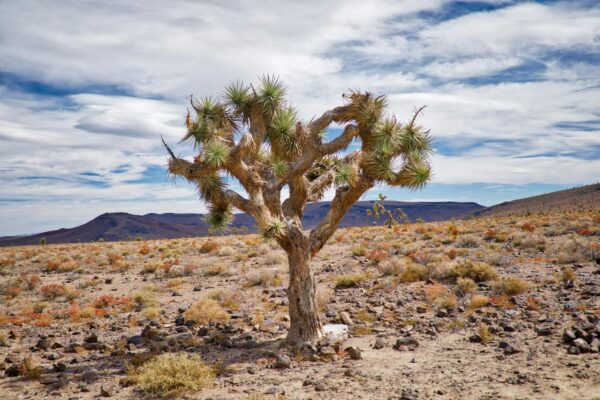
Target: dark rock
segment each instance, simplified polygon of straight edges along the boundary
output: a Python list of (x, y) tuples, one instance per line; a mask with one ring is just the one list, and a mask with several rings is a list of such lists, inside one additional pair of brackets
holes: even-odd
[(569, 343), (576, 339), (577, 337), (575, 333), (571, 330), (565, 330), (563, 333), (563, 339), (565, 343)]
[(347, 352), (351, 359), (355, 360), (359, 360), (362, 359), (361, 351), (360, 348), (356, 347), (349, 347), (344, 350)]
[(426, 307), (422, 305), (418, 305), (416, 308), (416, 312), (422, 314), (422, 313), (426, 313), (427, 312), (427, 308)]
[(444, 318), (448, 316), (449, 315), (448, 310), (447, 310), (443, 308), (439, 310), (438, 310), (436, 314), (436, 317)]
[(35, 347), (38, 349), (42, 350), (46, 350), (50, 348), (52, 344), (47, 338), (41, 338), (43, 339), (39, 339)]
[(85, 338), (84, 342), (87, 343), (96, 343), (98, 342), (98, 338), (96, 334), (92, 333), (92, 334)]
[(10, 377), (17, 377), (19, 374), (19, 366), (16, 364), (11, 364), (5, 371), (5, 376)]
[(419, 343), (416, 339), (411, 337), (406, 337), (408, 338), (398, 338), (393, 348), (401, 351), (405, 351), (405, 348), (409, 350), (414, 350), (418, 347)]
[(374, 349), (381, 349), (385, 347), (386, 345), (385, 341), (381, 338), (377, 338), (373, 346)]
[(403, 400), (418, 400), (418, 392), (415, 390), (407, 388), (403, 389), (402, 390), (400, 399)]
[(185, 318), (181, 315), (179, 315), (175, 320), (175, 325), (177, 326), (181, 326), (185, 324)]
[(517, 354), (522, 352), (522, 350), (509, 344), (508, 344), (504, 349), (503, 353), (506, 355), (510, 355)]
[(59, 362), (53, 365), (54, 372), (65, 372), (67, 368), (66, 364), (62, 363), (63, 362)]
[(553, 332), (553, 330), (548, 326), (539, 326), (535, 328), (535, 332), (536, 332), (538, 336), (548, 336), (552, 334)]
[(134, 335), (126, 339), (128, 344), (138, 345), (143, 343), (144, 338), (140, 335)]

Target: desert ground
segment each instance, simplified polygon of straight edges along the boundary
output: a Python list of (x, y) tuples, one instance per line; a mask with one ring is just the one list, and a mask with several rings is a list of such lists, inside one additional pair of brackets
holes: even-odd
[(288, 324), (286, 300), (287, 258), (277, 246), (255, 235), (126, 242), (10, 247), (0, 249), (0, 399), (67, 399), (167, 397), (198, 399), (600, 399), (600, 214), (597, 210), (548, 213), (439, 222), (339, 230), (313, 262), (323, 323), (346, 325), (348, 338), (324, 338), (318, 345), (293, 351), (281, 346)]

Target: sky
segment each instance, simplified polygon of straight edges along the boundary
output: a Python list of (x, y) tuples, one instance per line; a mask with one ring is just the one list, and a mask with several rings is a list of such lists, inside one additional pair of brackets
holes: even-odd
[(409, 118), (415, 106), (428, 106), (419, 121), (434, 137), (433, 178), (427, 189), (415, 192), (379, 186), (366, 193), (365, 200), (384, 192), (390, 200), (473, 201), (485, 205), (595, 182), (600, 178), (600, 3), (596, 1), (481, 1), (405, 0), (251, 1), (1, 0), (0, 5), (0, 235), (24, 234), (79, 225), (105, 212), (205, 212), (193, 187), (182, 181), (174, 181), (165, 174), (167, 158), (160, 142), (160, 134), (183, 156), (192, 156), (192, 149), (178, 142), (183, 135), (187, 96), (218, 95), (226, 84), (237, 79), (254, 83), (261, 74), (278, 74), (288, 86), (288, 98), (305, 120), (343, 103), (341, 94), (355, 88), (388, 95), (390, 108), (401, 121)]

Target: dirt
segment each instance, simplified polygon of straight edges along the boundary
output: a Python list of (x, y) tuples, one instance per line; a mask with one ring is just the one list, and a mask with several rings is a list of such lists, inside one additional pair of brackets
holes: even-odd
[[(575, 342), (563, 339), (564, 330), (589, 324), (588, 342), (595, 336), (594, 323), (600, 328), (600, 219), (597, 211), (588, 211), (422, 224), (401, 225), (394, 228), (352, 228), (340, 230), (313, 262), (324, 323), (342, 323), (341, 312), (346, 312), (352, 321), (349, 338), (340, 343), (326, 343), (306, 351), (290, 351), (280, 346), (289, 323), (286, 316), (286, 258), (274, 243), (265, 243), (256, 235), (129, 242), (15, 247), (0, 249), (0, 399), (83, 399), (100, 398), (128, 399), (141, 397), (132, 372), (144, 361), (165, 352), (184, 352), (201, 355), (205, 362), (214, 366), (218, 376), (211, 387), (181, 397), (200, 399), (276, 398), (294, 399), (600, 399), (600, 354), (597, 349), (574, 355)], [(527, 289), (517, 294), (501, 293), (495, 281), (477, 283), (473, 293), (456, 293), (456, 284), (448, 270), (468, 260), (488, 264), (502, 277), (513, 276), (527, 283)], [(217, 299), (230, 318), (223, 322), (193, 323), (183, 315), (194, 302), (207, 296)], [(362, 280), (349, 288), (334, 287), (339, 277), (352, 273), (362, 274)], [(423, 266), (426, 275), (413, 279), (405, 273), (409, 265)], [(286, 353), (291, 359), (290, 368), (275, 368), (276, 355)], [(13, 378), (9, 370), (29, 357), (29, 375), (22, 370)], [(472, 300), (475, 295), (486, 296), (488, 304), (476, 309)], [(352, 359), (349, 347), (360, 348), (360, 359)], [(395, 346), (398, 339), (418, 345)], [(440, 301), (455, 298), (455, 305)]]

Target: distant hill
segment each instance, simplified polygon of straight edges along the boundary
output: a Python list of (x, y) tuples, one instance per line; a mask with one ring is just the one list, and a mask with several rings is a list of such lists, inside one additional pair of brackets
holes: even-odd
[[(64, 228), (28, 236), (0, 238), (0, 246), (39, 244), (41, 238), (45, 238), (47, 243), (67, 243), (96, 241), (101, 238), (107, 241), (121, 241), (130, 238), (156, 239), (201, 236), (208, 235), (208, 228), (204, 222), (202, 214), (174, 214), (176, 213), (136, 215), (125, 213), (105, 213), (82, 225), (68, 229)], [(479, 204), (471, 202), (411, 202), (385, 201), (385, 207), (393, 211), (400, 207), (408, 216), (410, 221), (421, 219), (428, 222), (448, 220), (469, 215), (484, 208)], [(340, 224), (341, 227), (360, 226), (372, 225), (372, 219), (368, 216), (366, 211), (372, 208), (374, 201), (362, 201), (355, 204), (348, 212)], [(327, 212), (331, 202), (309, 203), (306, 208), (303, 223), (304, 227), (309, 229), (317, 225)], [(235, 214), (232, 227), (238, 229), (244, 227), (250, 232), (256, 232), (254, 219), (246, 214)]]
[(474, 212), (473, 215), (478, 216), (494, 216), (523, 215), (529, 213), (554, 211), (582, 209), (600, 209), (600, 183), (584, 186), (516, 200), (502, 203)]

